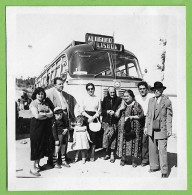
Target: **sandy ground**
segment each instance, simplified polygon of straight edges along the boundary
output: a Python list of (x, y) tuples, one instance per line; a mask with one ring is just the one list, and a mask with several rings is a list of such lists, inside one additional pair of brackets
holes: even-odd
[[(41, 177), (45, 178), (62, 177), (76, 177), (80, 176), (89, 177), (93, 176), (99, 177), (103, 176), (108, 177), (140, 177), (159, 178), (162, 176), (160, 171), (152, 173), (148, 172), (150, 166), (141, 167), (140, 165), (136, 168), (134, 168), (130, 165), (120, 166), (120, 160), (116, 159), (115, 163), (110, 163), (108, 159), (106, 162), (103, 158), (104, 154), (102, 150), (96, 150), (96, 160), (93, 162), (86, 162), (86, 164), (82, 164), (81, 157), (80, 155), (80, 159), (77, 163), (71, 164), (71, 168), (62, 167), (62, 169), (58, 169), (54, 168), (45, 170), (40, 172)], [(29, 172), (31, 164), (30, 161), (30, 142), (29, 137), (25, 139), (19, 140), (16, 141), (16, 175), (18, 178), (33, 177)], [(173, 178), (177, 176), (177, 137), (174, 135), (169, 138), (168, 144), (168, 148), (169, 174), (169, 178)], [(74, 157), (74, 151), (69, 151), (67, 156), (73, 159)], [(42, 165), (46, 164), (48, 158), (43, 158), (40, 163)]]

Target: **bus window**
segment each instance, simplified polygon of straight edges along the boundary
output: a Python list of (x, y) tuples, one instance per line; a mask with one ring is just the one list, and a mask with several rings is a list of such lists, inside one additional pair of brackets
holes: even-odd
[(56, 69), (55, 77), (60, 77), (60, 66), (61, 68), (60, 64)]
[(128, 70), (130, 75), (134, 77), (138, 77), (138, 74), (134, 64), (133, 63), (129, 63), (128, 66)]
[(129, 57), (128, 55), (116, 54), (112, 54), (112, 58), (114, 67), (114, 71), (117, 77), (130, 77), (139, 78), (139, 76), (136, 67), (137, 69), (136, 63), (136, 59), (135, 61), (133, 57)]
[(71, 76), (78, 75), (97, 76), (111, 76), (112, 74), (110, 63), (109, 54), (106, 52), (76, 52), (71, 58), (69, 66), (69, 74), (70, 72)]

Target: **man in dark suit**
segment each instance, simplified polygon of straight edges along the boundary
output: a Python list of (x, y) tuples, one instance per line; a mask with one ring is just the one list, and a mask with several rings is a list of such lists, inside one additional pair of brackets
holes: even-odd
[[(164, 95), (163, 92), (166, 88), (161, 82), (154, 82), (154, 87), (150, 88), (155, 92), (155, 97), (151, 98), (149, 101), (148, 110), (146, 118), (144, 133), (148, 135), (149, 137), (149, 158), (150, 168), (149, 172), (153, 172), (159, 170), (160, 167), (162, 173), (162, 177), (164, 178), (168, 177), (168, 170), (167, 149), (167, 141), (168, 137), (170, 137), (172, 133), (172, 104), (168, 96)], [(158, 150), (159, 147), (159, 152)]]
[[(69, 128), (70, 126), (70, 121), (74, 121), (75, 120), (75, 116), (74, 111), (76, 105), (76, 101), (74, 97), (67, 93), (63, 91), (64, 80), (62, 78), (58, 77), (57, 76), (54, 80), (54, 87), (46, 91), (47, 95), (47, 96), (52, 103), (53, 107), (52, 109), (58, 107), (62, 108), (63, 112), (63, 119), (68, 125)], [(62, 165), (66, 167), (70, 167), (70, 166), (66, 161), (66, 153), (65, 156), (61, 156), (62, 161)], [(65, 145), (65, 151), (67, 151), (68, 137), (68, 132), (65, 137), (63, 145)]]

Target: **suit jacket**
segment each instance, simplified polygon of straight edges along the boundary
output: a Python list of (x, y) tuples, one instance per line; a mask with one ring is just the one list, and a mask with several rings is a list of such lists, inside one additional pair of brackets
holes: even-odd
[[(63, 91), (62, 90), (62, 94), (66, 100), (66, 101), (68, 105), (68, 116), (70, 120), (74, 121), (75, 119), (75, 115), (74, 113), (75, 107), (77, 104), (77, 103), (74, 97), (71, 95)], [(54, 86), (53, 88), (52, 88), (47, 91), (46, 92), (47, 96), (50, 100), (52, 103), (51, 109), (53, 110), (56, 107), (62, 107), (61, 104), (58, 94)]]
[[(167, 131), (172, 131), (172, 104), (170, 100), (167, 95), (162, 95), (159, 104), (158, 108), (157, 106), (156, 116), (155, 117), (156, 102), (155, 97), (154, 97), (149, 100), (147, 116), (146, 117), (145, 127), (147, 127), (147, 133), (149, 136), (153, 136), (154, 134), (154, 139), (166, 139), (167, 137)], [(158, 130), (154, 130), (153, 127), (153, 120), (155, 119), (160, 120), (160, 129)]]

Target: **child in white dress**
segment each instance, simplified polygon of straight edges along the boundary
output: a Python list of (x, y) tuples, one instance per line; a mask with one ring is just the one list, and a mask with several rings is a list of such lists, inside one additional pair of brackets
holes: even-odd
[(76, 124), (74, 128), (73, 140), (72, 147), (73, 150), (77, 150), (76, 153), (74, 162), (77, 162), (78, 160), (79, 153), (81, 150), (82, 157), (82, 161), (84, 165), (86, 161), (86, 156), (87, 150), (88, 150), (90, 146), (89, 145), (89, 141), (91, 142), (89, 135), (87, 131), (87, 127), (83, 125), (84, 123), (84, 117), (81, 115), (80, 115), (76, 117)]

